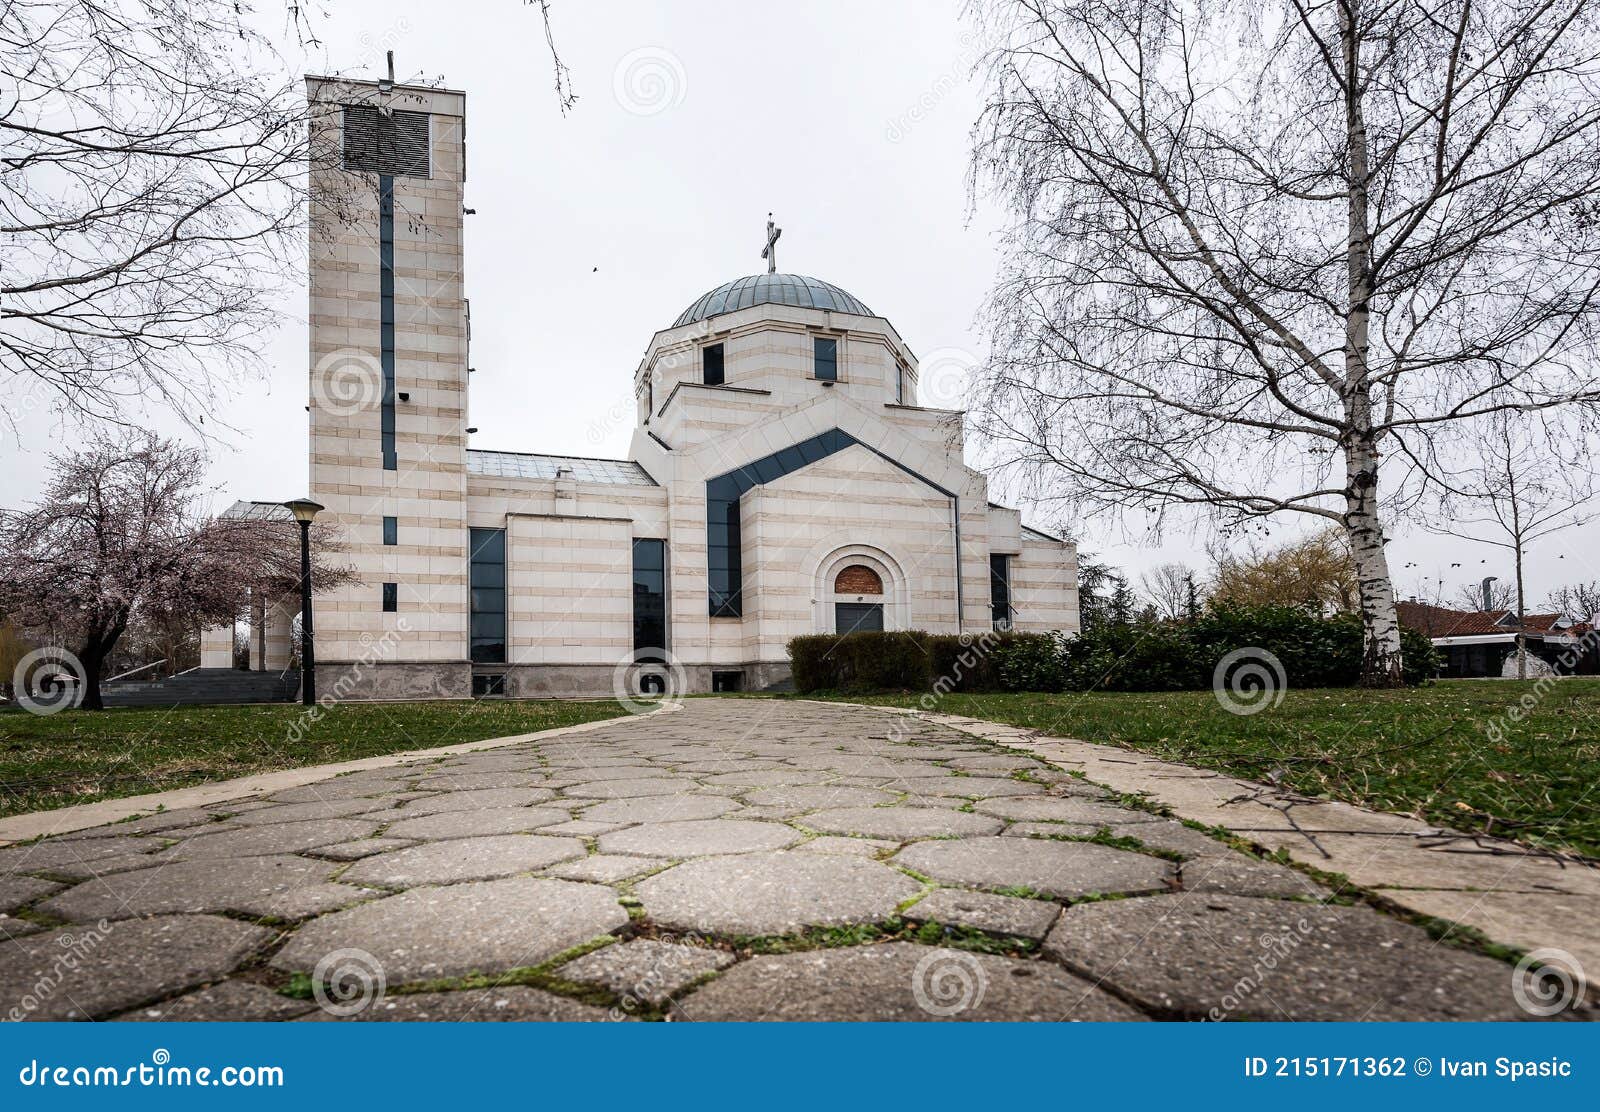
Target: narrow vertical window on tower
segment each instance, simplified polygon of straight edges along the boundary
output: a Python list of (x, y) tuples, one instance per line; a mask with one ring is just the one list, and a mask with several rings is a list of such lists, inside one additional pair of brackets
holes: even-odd
[(382, 543), (386, 546), (394, 546), (398, 544), (398, 531), (397, 516), (383, 516), (382, 521)]
[(895, 364), (896, 386), (896, 403), (902, 405), (907, 404), (905, 387), (906, 375), (905, 366), (897, 360)]
[(398, 470), (396, 441), (395, 382), (394, 225), (394, 176), (389, 174), (379, 174), (380, 342), (381, 391), (380, 396), (380, 442), (383, 470)]
[(702, 359), (703, 382), (707, 385), (723, 385), (725, 381), (724, 360), (724, 347), (722, 342), (705, 346), (701, 349)]
[(814, 337), (814, 378), (823, 381), (837, 381), (837, 372), (838, 341), (835, 337)]
[(665, 540), (640, 538), (633, 541), (633, 638), (636, 662), (662, 663), (667, 648)]
[(473, 663), (505, 663), (507, 659), (506, 644), (506, 554), (505, 531), (501, 529), (471, 528), (469, 532), (470, 556), (469, 580), (470, 598), (470, 655)]
[(1011, 630), (1013, 622), (1013, 615), (1011, 603), (1011, 594), (1009, 556), (1004, 554), (990, 554), (990, 575), (993, 630), (1002, 631)]
[(381, 603), (382, 611), (388, 613), (397, 612), (398, 607), (397, 590), (397, 583), (391, 582), (382, 583)]

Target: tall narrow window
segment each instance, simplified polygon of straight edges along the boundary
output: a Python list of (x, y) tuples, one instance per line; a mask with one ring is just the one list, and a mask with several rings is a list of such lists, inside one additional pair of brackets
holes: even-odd
[(379, 177), (380, 353), (381, 384), (380, 405), (380, 444), (383, 470), (397, 470), (395, 397), (396, 393), (394, 231), (394, 176), (383, 172)]
[(503, 529), (471, 528), (469, 532), (470, 554), (469, 580), (470, 598), (470, 656), (474, 663), (506, 663), (506, 554), (505, 533)]
[(814, 376), (818, 381), (837, 381), (837, 360), (838, 342), (836, 338), (828, 337), (814, 337)]
[(1009, 556), (1004, 554), (990, 554), (990, 571), (992, 618), (992, 625), (995, 630), (1008, 630), (1012, 628), (1012, 613), (1009, 574)]
[(907, 404), (905, 387), (906, 379), (906, 374), (905, 367), (896, 360), (895, 368), (896, 378), (896, 396), (897, 404), (903, 405)]
[(398, 532), (397, 517), (385, 515), (382, 519), (382, 543), (386, 546), (394, 546), (398, 544)]
[(393, 582), (384, 582), (382, 586), (382, 612), (397, 612), (397, 584)]
[(665, 593), (666, 577), (664, 540), (642, 538), (633, 540), (633, 635), (635, 661), (661, 664), (667, 647), (667, 637)]
[(705, 385), (723, 385), (725, 381), (724, 360), (724, 346), (720, 342), (702, 348), (702, 359), (703, 381)]

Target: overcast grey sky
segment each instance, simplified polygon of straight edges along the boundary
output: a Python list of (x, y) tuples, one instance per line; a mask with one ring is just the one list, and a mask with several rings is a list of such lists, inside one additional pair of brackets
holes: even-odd
[[(473, 306), (473, 447), (608, 456), (625, 455), (632, 423), (631, 376), (650, 337), (710, 286), (765, 268), (759, 256), (769, 209), (783, 229), (779, 267), (840, 284), (891, 321), (924, 364), (924, 403), (954, 404), (961, 374), (985, 350), (973, 319), (995, 271), (994, 237), (1003, 215), (985, 206), (968, 216), (966, 177), (969, 132), (981, 102), (970, 71), (976, 50), (954, 0), (814, 0), (806, 4), (697, 0), (587, 4), (556, 0), (553, 25), (581, 100), (564, 118), (558, 108), (540, 19), (519, 1), (334, 0), (305, 70), (378, 76), (385, 48), (396, 51), (398, 76), (441, 81), (468, 93), (468, 153), (466, 287)], [(266, 380), (242, 385), (218, 418), (237, 432), (209, 426), (219, 500), (290, 498), (306, 489), (304, 287), (285, 299), (283, 326), (271, 342)], [(1502, 550), (1402, 532), (1390, 553), (1399, 592), (1417, 593), (1422, 575), (1443, 576), (1454, 585), (1511, 571)], [(25, 417), (20, 441), (0, 441), (0, 502), (12, 506), (37, 492), (48, 452), (77, 435), (42, 411)], [(1204, 566), (1205, 528), (1168, 530), (1164, 545), (1103, 526), (1081, 525), (1082, 546), (1133, 572), (1171, 558)], [(1558, 582), (1600, 578), (1600, 524), (1545, 540), (1532, 555), (1529, 596), (1536, 603)], [(176, 421), (151, 413), (150, 425), (179, 434)], [(1290, 536), (1298, 521), (1273, 526), (1273, 538)], [(1025, 511), (1041, 527), (1061, 524)]]

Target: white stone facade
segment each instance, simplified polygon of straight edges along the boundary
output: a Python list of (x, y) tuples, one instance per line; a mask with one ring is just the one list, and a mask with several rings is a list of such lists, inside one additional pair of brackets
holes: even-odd
[[(973, 633), (992, 629), (991, 554), (1006, 555), (1013, 628), (1031, 631), (1078, 629), (1074, 547), (1023, 526), (1018, 512), (989, 503), (986, 477), (964, 465), (960, 414), (916, 406), (917, 360), (890, 323), (832, 286), (778, 275), (745, 281), (746, 300), (716, 300), (655, 335), (634, 376), (637, 422), (627, 462), (468, 450), (468, 317), (462, 278), (465, 95), (458, 92), (313, 79), (307, 88), (330, 151), (345, 149), (346, 104), (425, 114), (429, 153), (425, 174), (315, 169), (311, 253), (310, 494), (339, 526), (362, 582), (315, 600), (319, 688), (370, 698), (467, 697), (476, 689), (523, 696), (601, 694), (663, 667), (638, 663), (634, 540), (665, 542), (665, 630), (660, 654), (690, 690), (764, 686), (787, 676), (786, 642), (795, 635), (834, 630), (842, 613), (887, 627)], [(478, 530), (504, 531), (504, 658), (473, 642), (493, 639), (495, 590), (470, 590), (469, 547)], [(720, 521), (737, 514), (738, 614), (714, 616), (710, 593)], [(735, 510), (711, 510), (712, 481), (809, 441), (822, 457), (747, 473)], [(839, 594), (838, 575), (847, 568), (870, 568), (882, 593)], [(835, 341), (836, 381), (819, 380), (815, 340)], [(710, 346), (721, 344), (723, 383), (706, 384)], [(379, 195), (391, 179), (394, 216), (385, 224)], [(397, 126), (418, 127), (416, 115), (384, 115)], [(391, 269), (392, 309), (383, 306), (386, 265)], [(385, 584), (392, 584), (394, 610), (385, 609)]]

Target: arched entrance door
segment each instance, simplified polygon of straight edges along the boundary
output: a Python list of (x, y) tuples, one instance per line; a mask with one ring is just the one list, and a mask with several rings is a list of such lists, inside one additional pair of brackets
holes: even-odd
[(863, 564), (849, 564), (839, 571), (833, 585), (836, 631), (842, 633), (882, 631), (884, 627), (883, 582), (877, 571)]

